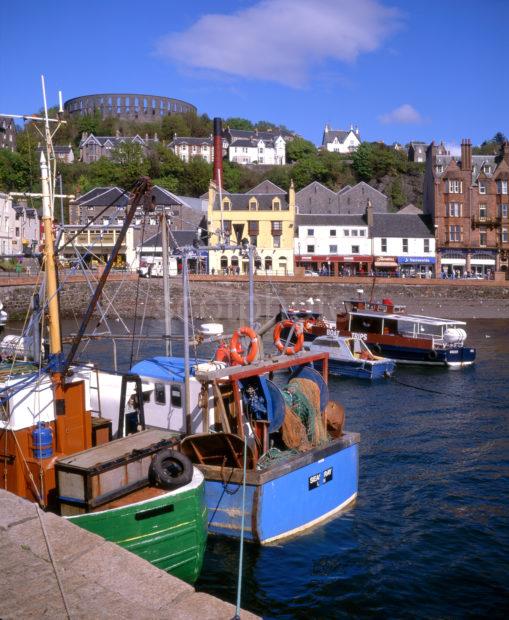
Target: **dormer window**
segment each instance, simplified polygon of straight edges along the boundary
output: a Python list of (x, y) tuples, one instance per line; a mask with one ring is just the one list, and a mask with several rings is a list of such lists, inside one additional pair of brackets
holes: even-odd
[(224, 198), (223, 201), (223, 210), (229, 211), (230, 209), (231, 211), (231, 203), (229, 199), (228, 198)]
[(479, 189), (479, 194), (486, 194), (486, 183), (483, 181), (479, 181), (478, 187)]
[(491, 174), (492, 170), (491, 166), (489, 165), (484, 165), (484, 172), (487, 174)]
[(440, 174), (443, 173), (444, 168), (442, 164), (437, 164), (435, 168), (436, 173)]
[(256, 211), (257, 209), (258, 204), (256, 199), (255, 198), (251, 198), (249, 201), (249, 210), (252, 211)]
[(279, 199), (278, 198), (274, 198), (272, 202), (273, 209), (274, 211), (278, 211), (281, 210), (281, 204)]
[(462, 193), (462, 181), (456, 180), (448, 180), (447, 183), (447, 188), (449, 193)]

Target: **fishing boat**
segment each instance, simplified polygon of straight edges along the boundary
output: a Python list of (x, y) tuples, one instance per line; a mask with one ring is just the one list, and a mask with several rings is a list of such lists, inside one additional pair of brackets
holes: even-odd
[[(464, 321), (445, 319), (406, 313), (406, 306), (394, 304), (391, 299), (387, 298), (379, 302), (372, 302), (359, 299), (344, 302), (345, 310), (337, 314), (335, 328), (340, 336), (356, 338), (363, 341), (375, 355), (388, 357), (400, 364), (413, 364), (451, 367), (456, 368), (465, 367), (473, 364), (476, 356), (476, 348), (465, 346), (467, 334), (465, 330), (466, 325)], [(305, 338), (311, 341), (320, 336), (325, 335), (330, 327), (319, 318), (309, 320)]]
[[(204, 477), (179, 450), (179, 434), (146, 429), (143, 417), (142, 396), (137, 382), (128, 394), (129, 383), (122, 379), (118, 385), (119, 391), (113, 394), (117, 407), (118, 439), (112, 441), (111, 422), (92, 409), (91, 400), (96, 369), (75, 363), (74, 357), (116, 257), (121, 243), (141, 201), (150, 209), (151, 185), (147, 179), (141, 179), (134, 188), (127, 210), (124, 225), (85, 313), (81, 327), (68, 352), (63, 354), (53, 233), (53, 206), (54, 192), (51, 162), (52, 153), (50, 124), (63, 122), (61, 118), (49, 119), (43, 80), (44, 117), (19, 116), (43, 124), (47, 148), (41, 154), (41, 168), (44, 238), (45, 303), (32, 317), (31, 324), (37, 323), (43, 313), (48, 313), (49, 337), (49, 354), (43, 357), (40, 342), (31, 341), (33, 361), (18, 364), (19, 349), (28, 346), (24, 335), (4, 348), (13, 357), (4, 363), (0, 373), (0, 478), (5, 489), (37, 503), (42, 509), (56, 511), (79, 525), (127, 548), (161, 568), (192, 583), (201, 571), (206, 540), (206, 511), (203, 501)], [(135, 395), (140, 404), (135, 422), (132, 411), (126, 411), (125, 400)], [(136, 432), (129, 436), (133, 421)]]
[(325, 351), (329, 352), (329, 374), (342, 377), (350, 377), (370, 380), (390, 377), (393, 373), (395, 368), (394, 360), (375, 355), (360, 338), (339, 336), (334, 330), (328, 330), (327, 335), (315, 338), (312, 342), (305, 345), (306, 349), (312, 352)]

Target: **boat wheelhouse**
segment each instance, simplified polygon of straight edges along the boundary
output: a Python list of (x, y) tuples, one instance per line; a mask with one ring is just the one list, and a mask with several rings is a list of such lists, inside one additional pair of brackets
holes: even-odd
[(411, 314), (407, 314), (404, 306), (396, 305), (389, 299), (384, 299), (380, 304), (359, 300), (345, 302), (345, 312), (337, 314), (336, 326), (339, 334), (345, 336), (353, 335), (362, 339), (375, 354), (390, 357), (398, 363), (448, 366), (453, 367), (464, 367), (474, 363), (476, 352), (474, 348), (463, 345), (467, 336), (465, 329), (467, 323), (463, 321)]
[(312, 352), (325, 351), (329, 353), (329, 371), (331, 375), (364, 379), (377, 379), (390, 377), (395, 369), (395, 362), (390, 359), (374, 355), (366, 345), (363, 340), (352, 336), (348, 337), (339, 336), (335, 330), (328, 330), (327, 335), (315, 338), (312, 342), (305, 345), (306, 349)]

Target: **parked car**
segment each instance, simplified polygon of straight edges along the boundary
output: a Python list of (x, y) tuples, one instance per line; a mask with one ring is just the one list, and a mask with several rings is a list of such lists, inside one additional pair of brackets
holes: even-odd
[(320, 275), (316, 272), (311, 270), (306, 270), (304, 274), (306, 276), (318, 276)]

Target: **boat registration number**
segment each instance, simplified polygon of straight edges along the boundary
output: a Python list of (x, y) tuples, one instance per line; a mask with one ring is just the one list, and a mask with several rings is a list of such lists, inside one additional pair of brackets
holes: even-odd
[(329, 467), (325, 471), (314, 474), (308, 478), (308, 489), (311, 490), (319, 487), (320, 483), (325, 484), (329, 482), (333, 479), (333, 467)]

